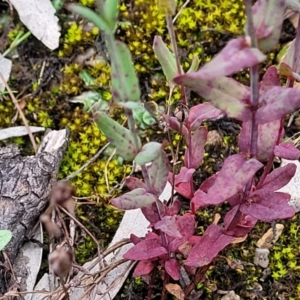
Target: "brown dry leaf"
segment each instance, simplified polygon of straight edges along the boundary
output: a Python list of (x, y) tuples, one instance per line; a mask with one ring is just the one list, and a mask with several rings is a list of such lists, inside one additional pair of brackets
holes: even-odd
[(222, 144), (223, 139), (222, 138), (218, 131), (216, 130), (213, 130), (209, 131), (207, 135), (207, 139), (206, 144), (209, 145), (218, 145)]
[(184, 300), (184, 293), (181, 287), (177, 284), (174, 284), (170, 283), (166, 285), (166, 288), (168, 292), (177, 298), (177, 300)]
[(244, 235), (246, 236), (235, 238), (234, 241), (230, 244), (235, 244), (240, 243), (245, 241), (248, 236), (249, 235)]
[(256, 242), (257, 247), (262, 248), (270, 249), (273, 245), (278, 239), (282, 233), (283, 229), (284, 229), (284, 225), (280, 224), (276, 224), (275, 227), (275, 233), (272, 227), (259, 239), (257, 243)]
[(238, 269), (243, 270), (244, 268), (244, 266), (242, 265), (241, 261), (237, 259), (232, 259), (234, 260), (229, 259), (226, 257), (224, 257), (228, 264), (231, 269)]
[(216, 226), (221, 218), (221, 215), (218, 213), (214, 215), (213, 225), (214, 223)]
[(185, 256), (183, 257), (187, 257), (190, 252), (192, 248), (192, 244), (187, 241), (188, 242), (186, 242), (180, 246), (179, 246), (178, 250)]

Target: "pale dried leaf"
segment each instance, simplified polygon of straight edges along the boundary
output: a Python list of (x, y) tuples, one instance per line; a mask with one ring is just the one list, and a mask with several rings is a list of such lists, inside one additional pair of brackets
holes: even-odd
[(58, 24), (58, 19), (55, 15), (55, 10), (50, 0), (10, 0), (11, 3), (17, 11), (22, 22), (31, 32), (34, 36), (46, 45), (49, 49), (53, 50), (58, 48), (59, 44), (60, 32), (60, 28)]
[(298, 160), (294, 160), (294, 161), (282, 159), (282, 163), (281, 166), (285, 166), (289, 163), (294, 163), (297, 167), (295, 175), (292, 178), (287, 185), (286, 185), (277, 191), (287, 193), (291, 195), (291, 200), (290, 198), (289, 204), (294, 208), (296, 212), (300, 212), (300, 184), (299, 186), (300, 180), (300, 163)]
[[(28, 135), (28, 133), (25, 126), (15, 126), (17, 127), (13, 127), (2, 129), (0, 129), (0, 140), (3, 140), (14, 137), (18, 137), (26, 135)], [(45, 131), (45, 128), (43, 127), (29, 126), (30, 130), (32, 133), (41, 132)]]
[[(5, 58), (0, 55), (0, 71), (5, 80), (5, 82), (7, 82), (10, 76), (10, 75), (12, 64), (11, 60)], [(5, 90), (5, 86), (1, 79), (0, 80), (0, 92), (3, 92)]]
[(166, 286), (165, 286), (168, 292), (174, 296), (175, 296), (177, 300), (184, 300), (184, 293), (181, 287), (177, 284), (168, 283), (170, 284), (166, 284)]

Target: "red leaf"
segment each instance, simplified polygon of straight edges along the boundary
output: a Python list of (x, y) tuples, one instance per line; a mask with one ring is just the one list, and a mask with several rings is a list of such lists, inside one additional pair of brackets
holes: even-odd
[(267, 222), (271, 222), (277, 219), (284, 219), (292, 217), (295, 213), (294, 208), (288, 204), (289, 198), (290, 200), (290, 195), (285, 193), (277, 192), (268, 192), (263, 189), (257, 191), (249, 196), (252, 203), (246, 203), (241, 205), (240, 209), (242, 213), (250, 215), (259, 220)]
[(204, 127), (200, 127), (192, 134), (191, 139), (191, 145), (188, 146), (185, 152), (185, 156), (184, 160), (185, 166), (191, 169), (192, 168), (197, 169), (200, 165), (202, 161), (205, 152), (204, 148), (207, 138), (207, 129)]
[(192, 249), (184, 265), (195, 267), (201, 267), (209, 264), (218, 254), (222, 250), (235, 239), (230, 236), (223, 234), (220, 227), (217, 225), (210, 225), (205, 232), (201, 239)]
[(154, 267), (154, 265), (151, 261), (147, 261), (141, 260), (143, 261), (139, 261), (136, 266), (134, 272), (132, 276), (135, 277), (137, 277), (150, 274)]
[(163, 217), (160, 221), (155, 224), (154, 227), (155, 229), (160, 230), (164, 232), (168, 235), (172, 237), (178, 238), (182, 238), (177, 222), (177, 218), (180, 216), (167, 216)]
[[(180, 194), (190, 200), (193, 196), (193, 174), (195, 171), (195, 169), (189, 169), (185, 167), (182, 167), (179, 174), (175, 176), (174, 189)], [(172, 184), (172, 177), (174, 176), (170, 172), (168, 178), (170, 183)]]
[(290, 142), (285, 142), (280, 144), (280, 145), (275, 146), (274, 153), (274, 155), (278, 156), (278, 157), (290, 160), (295, 160), (299, 159), (300, 155), (300, 151), (296, 148), (293, 142), (289, 141)]
[(218, 174), (215, 182), (208, 191), (207, 196), (200, 201), (204, 201), (208, 205), (215, 205), (224, 202), (228, 198), (234, 195), (241, 190), (260, 168), (263, 166), (260, 162), (253, 158), (248, 160), (240, 154), (234, 154), (236, 155), (229, 156), (224, 162), (223, 166), (221, 170)]
[(264, 94), (261, 102), (265, 104), (257, 110), (256, 117), (256, 121), (261, 124), (273, 121), (279, 119), (283, 118), (287, 114), (291, 113), (300, 108), (300, 90), (295, 88), (273, 87)]
[(177, 223), (177, 225), (182, 236), (182, 238), (174, 238), (169, 244), (169, 252), (173, 252), (177, 251), (178, 247), (180, 246), (188, 240), (191, 238), (194, 233), (195, 229), (195, 216), (187, 213), (182, 216), (178, 216)]
[(271, 192), (276, 191), (286, 185), (291, 179), (294, 175), (295, 173), (297, 168), (295, 164), (291, 163), (289, 163), (283, 167), (279, 167), (269, 174), (266, 177), (261, 188), (268, 192)]
[(250, 67), (255, 65), (265, 60), (266, 56), (256, 48), (251, 48), (248, 42), (245, 37), (241, 37), (234, 39), (230, 40), (227, 44), (210, 62), (206, 64), (201, 68), (196, 73), (198, 79), (212, 80), (216, 79), (220, 77), (231, 75), (241, 70), (241, 69)]
[(165, 262), (165, 269), (167, 273), (171, 276), (173, 280), (179, 280), (179, 273), (180, 265), (178, 261), (174, 259), (170, 259)]
[(147, 239), (146, 237), (146, 239), (135, 245), (125, 253), (123, 257), (127, 259), (134, 260), (146, 260), (159, 257), (160, 256), (169, 252), (163, 247), (158, 239)]
[(189, 126), (186, 126), (192, 131), (196, 130), (199, 126), (200, 126), (202, 122), (208, 119), (214, 119), (219, 117), (223, 114), (222, 111), (213, 106), (212, 104), (208, 102), (204, 102), (204, 103), (199, 104), (192, 107), (189, 112), (188, 118), (188, 122)]
[(131, 190), (133, 190), (137, 188), (142, 188), (146, 189), (146, 187), (145, 183), (140, 180), (140, 179), (133, 177), (128, 177), (125, 182), (126, 186)]

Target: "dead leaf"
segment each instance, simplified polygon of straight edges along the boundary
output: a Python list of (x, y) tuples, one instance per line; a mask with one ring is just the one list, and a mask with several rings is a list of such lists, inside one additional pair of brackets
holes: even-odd
[(240, 300), (240, 296), (236, 294), (235, 293), (234, 291), (230, 291), (230, 292), (226, 294), (226, 295), (221, 298), (221, 300)]
[(31, 32), (34, 36), (46, 45), (49, 49), (53, 50), (58, 48), (59, 44), (60, 32), (60, 27), (58, 24), (58, 19), (55, 15), (56, 12), (50, 0), (8, 0), (14, 7), (17, 11), (22, 22)]
[(184, 300), (184, 293), (180, 286), (177, 284), (172, 284), (170, 283), (165, 286), (168, 292), (174, 296), (175, 296), (177, 300)]
[(284, 229), (284, 225), (280, 224), (276, 224), (275, 229), (275, 233), (273, 227), (268, 230), (258, 241), (256, 244), (258, 246), (256, 247), (270, 249), (273, 245), (278, 239), (282, 233), (283, 229)]
[[(3, 76), (5, 80), (5, 82), (7, 82), (10, 76), (11, 68), (12, 68), (12, 64), (11, 60), (5, 58), (0, 55), (0, 71)], [(5, 86), (0, 77), (0, 92), (3, 92), (5, 90)]]

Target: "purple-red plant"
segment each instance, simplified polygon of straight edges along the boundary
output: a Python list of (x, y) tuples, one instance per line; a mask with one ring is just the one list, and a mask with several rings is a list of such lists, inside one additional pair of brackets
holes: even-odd
[[(286, 115), (300, 108), (300, 90), (292, 88), (291, 81), (297, 79), (297, 73), (300, 67), (296, 55), (300, 49), (300, 34), (298, 30), (288, 65), (290, 69), (287, 86), (281, 87), (278, 72), (275, 66), (270, 66), (259, 83), (259, 64), (267, 58), (263, 53), (272, 50), (278, 42), (282, 27), (285, 10), (291, 1), (285, 0), (258, 0), (252, 8), (252, 0), (244, 0), (247, 18), (245, 36), (230, 40), (226, 47), (212, 60), (197, 71), (194, 63), (189, 73), (183, 74), (178, 58), (171, 17), (174, 12), (174, 1), (162, 1), (166, 14), (174, 56), (159, 36), (154, 39), (154, 50), (161, 64), (171, 88), (176, 84), (180, 86), (183, 105), (188, 105), (185, 95), (185, 87), (197, 92), (206, 101), (190, 108), (187, 116), (183, 113), (182, 119), (167, 115), (162, 116), (169, 129), (182, 133), (186, 146), (183, 166), (178, 174), (172, 174), (169, 170), (169, 160), (160, 143), (152, 142), (142, 145), (135, 127), (132, 110), (139, 106), (140, 93), (129, 51), (123, 43), (114, 41), (113, 36), (115, 26), (105, 14), (105, 7), (110, 1), (105, 2), (101, 21), (97, 23), (94, 15), (89, 18), (105, 31), (112, 64), (112, 105), (123, 107), (128, 119), (128, 129), (120, 125), (102, 112), (95, 116), (99, 127), (107, 136), (119, 155), (140, 165), (144, 181), (130, 176), (126, 181), (127, 186), (131, 191), (111, 200), (112, 204), (121, 209), (141, 209), (149, 224), (149, 231), (145, 237), (130, 236), (134, 245), (123, 257), (138, 261), (133, 276), (147, 276), (156, 268), (165, 270), (165, 283), (169, 276), (174, 280), (179, 280), (180, 267), (184, 266), (189, 273), (195, 274), (197, 268), (208, 267), (220, 251), (238, 238), (245, 237), (259, 220), (267, 222), (292, 217), (296, 211), (288, 204), (291, 195), (277, 191), (289, 182), (295, 173), (296, 165), (290, 164), (271, 171), (275, 155), (287, 159), (298, 159), (300, 153), (291, 142), (283, 142), (284, 134), (283, 120)], [(217, 118), (225, 114), (241, 122), (242, 126), (238, 142), (239, 152), (226, 158), (220, 171), (206, 179), (196, 191), (193, 184), (193, 176), (196, 169), (201, 167), (207, 135), (207, 130), (202, 124), (204, 120)], [(202, 236), (195, 236), (195, 213), (203, 207), (222, 204), (226, 201), (232, 207), (224, 217), (223, 225), (213, 224), (209, 225)], [(168, 180), (179, 194), (190, 200), (190, 211), (180, 216), (180, 202), (174, 197), (169, 205), (158, 200)], [(244, 68), (250, 68), (250, 88), (229, 77)], [(300, 11), (300, 6), (295, 5), (290, 9)], [(183, 254), (183, 261), (177, 258), (178, 253)]]

